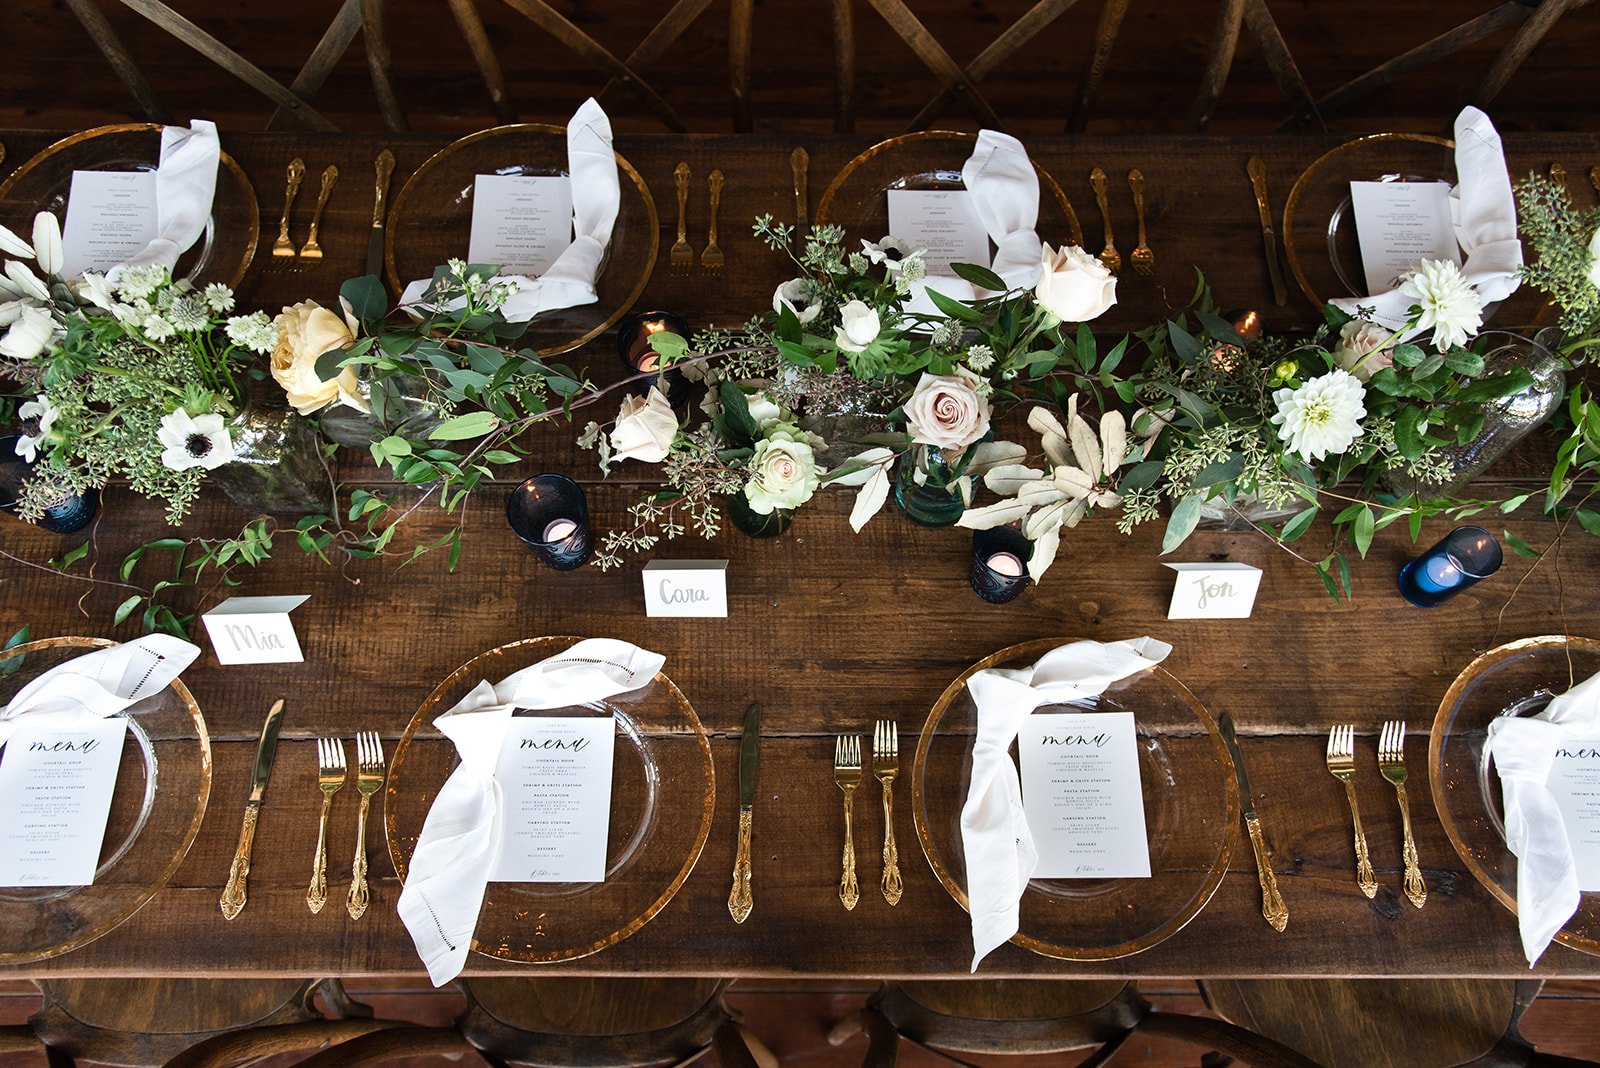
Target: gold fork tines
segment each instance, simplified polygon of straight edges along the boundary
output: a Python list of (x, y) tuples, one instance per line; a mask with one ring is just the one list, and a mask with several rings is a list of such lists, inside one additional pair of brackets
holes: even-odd
[(859, 899), (852, 825), (854, 792), (862, 777), (862, 767), (859, 735), (842, 735), (837, 738), (834, 770), (836, 783), (844, 793), (844, 814), (845, 836), (842, 861), (843, 871), (839, 887), (840, 900), (847, 910), (853, 910)]
[(1361, 823), (1357, 798), (1353, 785), (1354, 763), (1353, 747), (1354, 739), (1353, 724), (1336, 725), (1330, 729), (1326, 760), (1329, 772), (1343, 783), (1353, 822), (1353, 838), (1357, 861), (1357, 884), (1367, 898), (1375, 897), (1377, 886), (1375, 876), (1370, 862), (1367, 843)]
[(1138, 227), (1138, 243), (1129, 256), (1136, 273), (1147, 276), (1153, 273), (1155, 259), (1152, 249), (1147, 245), (1144, 194), (1144, 177), (1139, 169), (1132, 169), (1127, 176), (1135, 207)]
[(1425, 883), (1421, 874), (1410, 821), (1405, 786), (1407, 775), (1403, 760), (1403, 751), (1406, 729), (1404, 721), (1389, 721), (1384, 724), (1380, 735), (1378, 757), (1381, 774), (1395, 787), (1403, 825), (1404, 893), (1416, 908), (1424, 907), (1427, 895)]
[(1120, 272), (1121, 258), (1114, 244), (1113, 228), (1110, 216), (1107, 195), (1107, 178), (1105, 172), (1097, 166), (1091, 171), (1090, 181), (1102, 219), (1105, 236), (1105, 246), (1099, 257), (1105, 267), (1114, 274)]
[(320, 815), (318, 838), (313, 874), (307, 896), (307, 903), (312, 913), (319, 913), (327, 902), (327, 882), (326, 877), (327, 859), (326, 844), (328, 823), (333, 795), (341, 789), (347, 777), (346, 757), (343, 743), (339, 739), (318, 737), (319, 787), (323, 796)]
[(308, 240), (298, 253), (300, 259), (320, 260), (324, 257), (318, 241), (319, 226), (323, 211), (339, 175), (338, 166), (330, 164), (324, 171), (321, 178), (321, 185), (309, 232)]
[(366, 822), (371, 798), (383, 784), (385, 777), (385, 759), (380, 739), (376, 732), (367, 731), (357, 735), (358, 765), (357, 787), (360, 794), (360, 805), (358, 821), (358, 842), (352, 869), (352, 882), (347, 901), (347, 911), (352, 919), (359, 919), (367, 909), (369, 902), (366, 847)]
[(673, 171), (676, 188), (678, 213), (677, 226), (677, 240), (670, 248), (670, 266), (673, 273), (686, 273), (691, 269), (694, 261), (693, 250), (688, 241), (687, 236), (686, 210), (691, 172), (687, 162), (680, 162)]
[(718, 214), (724, 179), (722, 172), (714, 168), (710, 173), (708, 181), (710, 197), (708, 236), (708, 244), (702, 253), (700, 261), (701, 267), (708, 272), (720, 271), (724, 264), (724, 255), (718, 244)]
[(292, 206), (305, 173), (305, 166), (303, 160), (297, 157), (290, 162), (286, 171), (286, 186), (285, 201), (280, 223), (280, 229), (271, 251), (273, 257), (283, 259), (292, 259), (295, 255), (295, 247), (290, 237), (290, 221)]
[(891, 906), (897, 904), (902, 895), (903, 885), (899, 866), (893, 819), (893, 783), (898, 771), (898, 745), (897, 724), (888, 720), (879, 720), (875, 723), (873, 749), (873, 772), (881, 784), (885, 832), (883, 850), (883, 874), (881, 886), (883, 896)]

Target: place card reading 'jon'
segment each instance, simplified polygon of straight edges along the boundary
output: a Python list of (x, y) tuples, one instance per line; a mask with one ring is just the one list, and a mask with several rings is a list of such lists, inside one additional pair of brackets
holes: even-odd
[(1261, 569), (1245, 563), (1168, 563), (1164, 565), (1177, 572), (1168, 618), (1175, 619), (1241, 619), (1250, 617), (1262, 575)]
[(646, 615), (654, 617), (724, 617), (728, 616), (726, 578), (727, 560), (652, 560), (642, 570)]

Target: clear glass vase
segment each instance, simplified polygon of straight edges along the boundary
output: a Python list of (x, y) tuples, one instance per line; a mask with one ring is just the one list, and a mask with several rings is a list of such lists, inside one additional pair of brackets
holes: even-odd
[(957, 480), (941, 449), (931, 446), (917, 445), (901, 458), (893, 492), (894, 499), (903, 512), (916, 523), (930, 527), (943, 527), (953, 525), (965, 510), (965, 502), (956, 484)]
[(744, 492), (731, 494), (727, 497), (728, 515), (734, 527), (751, 538), (764, 538), (775, 537), (785, 532), (793, 521), (794, 513), (793, 509), (774, 509), (771, 513), (761, 514), (751, 508)]
[(1197, 529), (1217, 531), (1243, 531), (1287, 518), (1308, 507), (1307, 503), (1297, 498), (1285, 504), (1270, 504), (1251, 492), (1239, 492), (1231, 503), (1221, 496), (1202, 502)]
[(424, 438), (442, 422), (438, 409), (426, 401), (428, 385), (424, 379), (399, 372), (375, 382), (368, 367), (357, 368), (357, 394), (368, 407), (367, 412), (337, 401), (317, 413), (317, 421), (325, 437), (342, 446), (364, 449), (371, 443), (393, 433), (399, 433), (412, 438)]
[(328, 513), (332, 510), (332, 483), (320, 455), (321, 444), (312, 422), (288, 408), (245, 408), (227, 424), (235, 453), (231, 461), (208, 473), (207, 481), (216, 485), (244, 510), (253, 514), (289, 514)]

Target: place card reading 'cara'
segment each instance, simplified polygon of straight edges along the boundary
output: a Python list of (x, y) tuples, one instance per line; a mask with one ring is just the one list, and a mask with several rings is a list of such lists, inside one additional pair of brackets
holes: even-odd
[(1262, 574), (1261, 569), (1245, 563), (1168, 563), (1164, 565), (1178, 572), (1169, 608), (1168, 619), (1229, 619), (1250, 617)]
[(289, 613), (310, 598), (308, 594), (283, 596), (243, 597), (230, 598), (202, 616), (219, 663), (225, 665), (301, 662), (304, 658)]
[(653, 560), (646, 564), (642, 572), (647, 617), (724, 617), (728, 616), (726, 581), (727, 560)]

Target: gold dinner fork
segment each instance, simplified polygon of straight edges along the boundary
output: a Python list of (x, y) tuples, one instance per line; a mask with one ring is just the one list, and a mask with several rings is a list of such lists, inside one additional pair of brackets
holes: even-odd
[(718, 244), (717, 220), (724, 179), (722, 172), (718, 169), (712, 169), (708, 179), (710, 198), (708, 244), (702, 253), (700, 263), (702, 268), (709, 272), (720, 271), (724, 264), (724, 255)]
[(687, 238), (686, 210), (691, 172), (687, 162), (679, 162), (674, 171), (674, 178), (676, 186), (678, 214), (677, 227), (677, 240), (670, 248), (670, 265), (673, 273), (687, 273), (694, 263), (694, 254)]
[(884, 868), (881, 886), (883, 895), (890, 905), (896, 905), (902, 896), (903, 888), (893, 822), (893, 783), (898, 770), (898, 745), (897, 724), (888, 720), (878, 720), (875, 724), (873, 750), (873, 770), (882, 787), (885, 833), (883, 849)]
[(1420, 871), (1418, 857), (1413, 837), (1405, 789), (1407, 775), (1403, 760), (1403, 750), (1406, 728), (1404, 721), (1389, 721), (1384, 724), (1380, 735), (1378, 755), (1379, 766), (1384, 778), (1394, 785), (1402, 817), (1403, 830), (1404, 882), (1405, 895), (1415, 907), (1422, 908), (1427, 896), (1425, 883)]
[(321, 185), (310, 228), (308, 240), (299, 252), (300, 259), (320, 260), (324, 255), (318, 242), (318, 234), (320, 222), (325, 205), (339, 176), (337, 165), (330, 164), (324, 171), (321, 178)]
[(853, 794), (862, 777), (862, 767), (859, 735), (842, 735), (837, 738), (834, 770), (836, 782), (844, 794), (845, 838), (843, 852), (843, 872), (839, 888), (840, 899), (847, 910), (853, 910), (859, 898), (852, 830)]
[(303, 160), (297, 157), (290, 162), (286, 171), (287, 182), (284, 207), (280, 222), (280, 229), (271, 251), (272, 256), (279, 260), (292, 260), (295, 255), (295, 247), (290, 237), (290, 220), (292, 207), (305, 172), (305, 166)]
[(1105, 172), (1097, 166), (1091, 171), (1090, 181), (1102, 219), (1105, 236), (1105, 246), (1099, 257), (1105, 267), (1114, 274), (1120, 272), (1121, 258), (1114, 244), (1113, 230), (1107, 198), (1107, 178)]
[(1139, 169), (1131, 169), (1128, 175), (1128, 182), (1135, 206), (1138, 226), (1138, 243), (1129, 256), (1136, 273), (1147, 276), (1153, 273), (1155, 258), (1153, 252), (1147, 243), (1146, 232), (1144, 195), (1144, 177)]
[(1354, 759), (1353, 751), (1354, 731), (1352, 724), (1334, 726), (1330, 731), (1326, 759), (1328, 771), (1343, 783), (1351, 813), (1354, 827), (1353, 838), (1357, 861), (1357, 886), (1368, 899), (1375, 896), (1377, 885), (1369, 857), (1367, 842), (1362, 828), (1356, 794), (1353, 787)]
[(345, 750), (341, 739), (318, 737), (317, 741), (319, 768), (319, 786), (323, 796), (319, 824), (319, 832), (313, 874), (306, 902), (313, 913), (319, 913), (327, 901), (326, 863), (327, 859), (326, 845), (328, 824), (333, 796), (344, 786), (347, 775)]
[(371, 796), (382, 786), (385, 778), (385, 759), (380, 739), (376, 732), (367, 731), (357, 734), (358, 764), (357, 787), (361, 796), (358, 823), (358, 843), (352, 870), (352, 882), (347, 901), (347, 911), (352, 919), (360, 919), (370, 903), (367, 876), (366, 823)]

